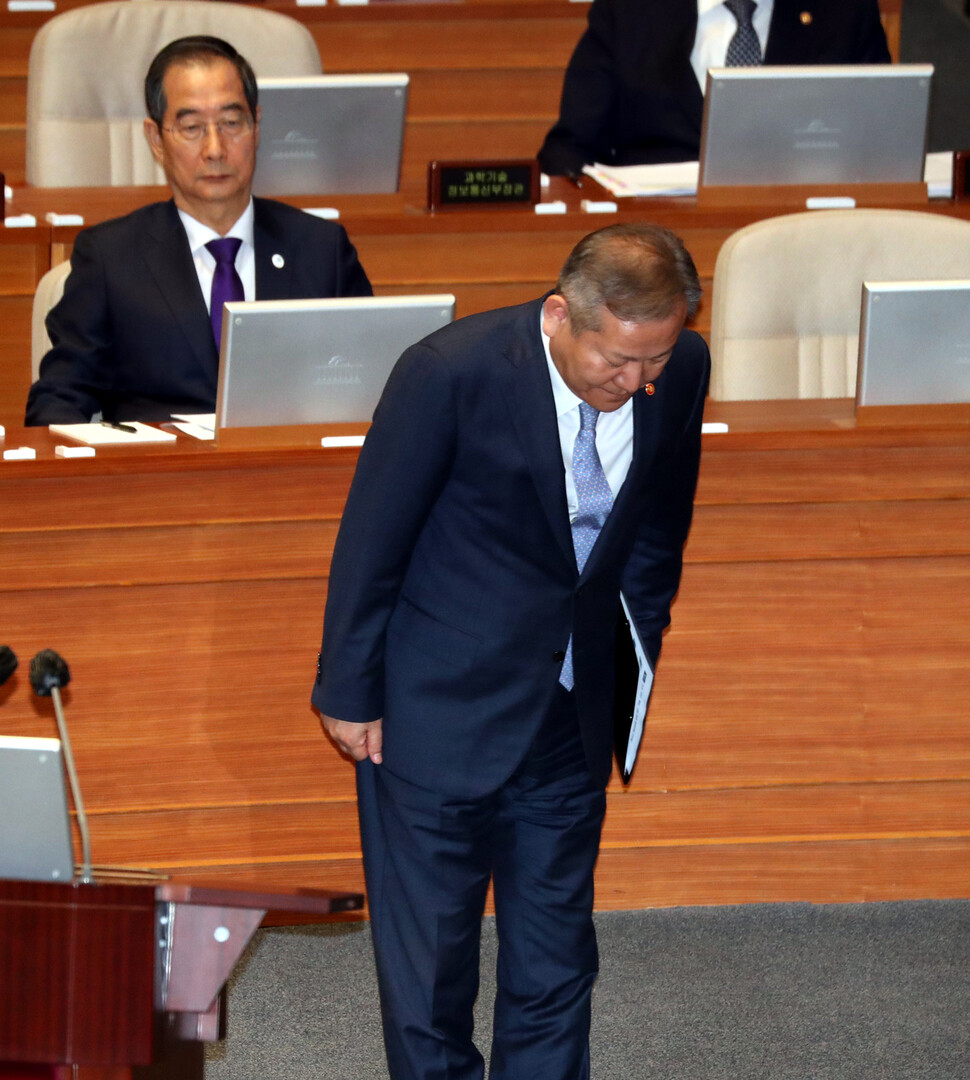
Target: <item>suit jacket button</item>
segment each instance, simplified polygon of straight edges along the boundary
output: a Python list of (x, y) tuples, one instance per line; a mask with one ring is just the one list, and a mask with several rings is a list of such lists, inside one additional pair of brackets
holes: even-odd
[(556, 650), (552, 655), (553, 661), (560, 663), (564, 661), (566, 655), (564, 650)]

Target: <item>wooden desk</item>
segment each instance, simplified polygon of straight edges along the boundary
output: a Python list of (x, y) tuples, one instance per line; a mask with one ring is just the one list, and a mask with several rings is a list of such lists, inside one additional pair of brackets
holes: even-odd
[[(839, 901), (970, 895), (970, 512), (970, 424), (855, 427), (848, 402), (712, 403), (710, 417), (729, 421), (730, 433), (707, 436), (684, 580), (665, 647), (641, 758), (630, 789), (612, 785), (598, 877), (598, 908), (783, 900)], [(41, 451), (38, 461), (0, 464), (0, 593), (4, 639), (26, 660), (44, 646), (56, 647), (72, 666), (66, 709), (88, 806), (95, 862), (150, 867), (193, 876), (358, 890), (362, 884), (351, 769), (325, 741), (308, 703), (332, 546), (356, 456), (354, 450), (219, 449), (186, 441), (137, 453), (99, 450), (96, 460), (55, 460), (46, 430), (8, 434), (8, 446), (31, 442)], [(5, 733), (48, 736), (54, 729), (48, 705), (32, 696), (23, 669), (0, 692)]]
[[(710, 291), (717, 254), (724, 240), (741, 226), (792, 208), (747, 207), (700, 209), (693, 198), (620, 200), (618, 214), (586, 214), (580, 209), (583, 196), (597, 198), (602, 189), (591, 182), (582, 192), (563, 178), (555, 178), (543, 194), (544, 201), (563, 200), (568, 208), (564, 215), (537, 216), (531, 208), (427, 213), (423, 185), (411, 182), (396, 196), (299, 197), (287, 201), (303, 206), (333, 205), (338, 209), (378, 294), (454, 292), (459, 316), (537, 297), (552, 285), (569, 250), (588, 231), (616, 221), (648, 219), (670, 227), (683, 237), (695, 260), (706, 292), (694, 326), (706, 335), (710, 324)], [(79, 189), (15, 189), (11, 213), (29, 212), (42, 222), (47, 212), (80, 213), (90, 225), (168, 196), (166, 187)], [(22, 269), (11, 284), (9, 333), (0, 340), (0, 424), (11, 426), (21, 423), (29, 381), (29, 312), (34, 284)], [(68, 258), (78, 228), (58, 226), (49, 232), (51, 265)], [(925, 211), (970, 218), (970, 205), (943, 200), (926, 203)], [(4, 249), (0, 249), (0, 289), (3, 283)], [(48, 264), (36, 254), (35, 272)]]

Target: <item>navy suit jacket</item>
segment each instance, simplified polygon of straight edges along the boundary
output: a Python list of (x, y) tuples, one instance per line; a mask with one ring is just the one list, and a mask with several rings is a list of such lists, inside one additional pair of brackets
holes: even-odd
[[(697, 28), (697, 6), (694, 0), (594, 0), (588, 14), (588, 25), (572, 56), (565, 75), (558, 122), (551, 128), (539, 153), (540, 167), (549, 174), (578, 173), (587, 162), (624, 165), (698, 159), (704, 98), (690, 60)], [(877, 0), (775, 0), (763, 62), (772, 65), (858, 63), (890, 63), (891, 59), (879, 17)], [(801, 20), (806, 11), (812, 18), (806, 23)]]
[[(148, 205), (128, 215), (86, 229), (77, 236), (63, 298), (48, 315), (47, 326), (52, 343), (28, 396), (26, 425), (84, 422), (100, 409), (107, 420), (165, 421), (174, 413), (214, 412), (218, 374), (218, 354), (186, 234), (173, 201)], [(299, 299), (319, 297), (371, 295), (372, 289), (343, 228), (276, 201), (254, 199), (254, 236), (257, 299)]]
[(313, 705), (341, 720), (364, 722), (383, 717), (383, 767), (427, 789), (473, 798), (497, 789), (521, 762), (556, 691), (564, 651), (573, 633), (576, 704), (593, 783), (606, 784), (611, 768), (615, 633), (621, 585), (649, 652), (656, 658), (680, 576), (699, 463), (701, 420), (709, 373), (708, 348), (697, 334), (684, 330), (652, 396), (634, 395), (634, 461), (581, 576), (577, 571), (568, 517), (562, 457), (551, 383), (540, 335), (540, 301), (461, 319), (407, 350), (389, 379), (360, 456), (334, 553)]

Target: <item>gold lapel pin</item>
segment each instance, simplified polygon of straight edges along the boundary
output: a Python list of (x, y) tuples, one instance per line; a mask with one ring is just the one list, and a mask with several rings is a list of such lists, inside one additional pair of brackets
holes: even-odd
[(655, 387), (653, 383), (646, 383), (644, 389), (647, 395), (653, 395), (655, 392)]
[(813, 19), (811, 12), (807, 11), (802, 11), (799, 17), (802, 25), (807, 26), (812, 23)]

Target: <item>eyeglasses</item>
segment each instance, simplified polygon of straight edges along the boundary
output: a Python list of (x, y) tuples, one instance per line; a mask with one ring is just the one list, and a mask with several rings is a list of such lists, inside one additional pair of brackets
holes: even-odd
[(253, 127), (253, 120), (247, 116), (240, 115), (221, 118), (211, 122), (192, 120), (181, 121), (170, 127), (163, 128), (179, 140), (189, 144), (195, 144), (201, 142), (207, 134), (210, 126), (214, 126), (218, 135), (226, 141), (235, 141), (249, 133)]

